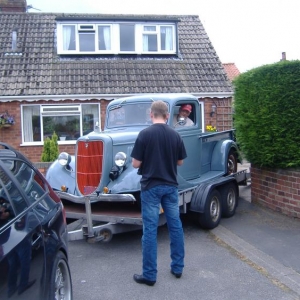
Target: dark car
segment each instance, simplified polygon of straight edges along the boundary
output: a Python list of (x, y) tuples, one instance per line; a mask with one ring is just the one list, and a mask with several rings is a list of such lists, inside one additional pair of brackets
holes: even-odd
[(53, 191), (43, 176), (26, 157), (8, 145), (0, 142), (0, 299), (41, 299), (45, 300), (64, 299), (72, 299), (72, 284), (68, 262), (67, 225), (63, 204)]

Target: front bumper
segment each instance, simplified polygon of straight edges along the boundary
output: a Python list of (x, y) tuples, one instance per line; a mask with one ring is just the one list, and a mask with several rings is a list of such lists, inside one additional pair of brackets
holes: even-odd
[(78, 196), (70, 194), (69, 193), (56, 190), (55, 192), (60, 199), (64, 199), (76, 203), (81, 204), (85, 204), (85, 199), (88, 198), (90, 202), (90, 203), (103, 202), (135, 202), (136, 200), (134, 196), (130, 194), (102, 194), (104, 193), (99, 194), (93, 193), (88, 195), (82, 196)]

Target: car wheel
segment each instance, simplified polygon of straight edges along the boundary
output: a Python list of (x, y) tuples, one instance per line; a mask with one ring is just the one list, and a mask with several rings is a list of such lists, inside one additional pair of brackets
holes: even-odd
[(225, 184), (224, 188), (221, 190), (222, 208), (222, 216), (226, 218), (232, 217), (235, 213), (238, 201), (238, 193), (237, 186), (232, 182), (227, 183), (229, 184)]
[(202, 228), (207, 229), (212, 229), (218, 226), (219, 223), (221, 218), (221, 196), (219, 192), (215, 189), (211, 191), (206, 200), (204, 211), (204, 213), (200, 213), (199, 218), (199, 223)]
[(228, 155), (227, 162), (227, 175), (229, 175), (237, 172), (237, 157), (235, 152), (231, 151), (230, 151)]
[(51, 276), (50, 287), (50, 296), (49, 300), (54, 300), (52, 299), (59, 300), (72, 300), (72, 287), (71, 276), (69, 267), (68, 262), (65, 255), (61, 252), (59, 251), (56, 255), (54, 262)]

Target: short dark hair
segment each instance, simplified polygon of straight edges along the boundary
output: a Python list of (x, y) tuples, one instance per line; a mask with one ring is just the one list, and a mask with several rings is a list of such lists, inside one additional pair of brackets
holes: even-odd
[(153, 102), (151, 106), (151, 111), (156, 119), (158, 117), (163, 117), (165, 119), (167, 118), (168, 112), (168, 107), (166, 103), (160, 100)]

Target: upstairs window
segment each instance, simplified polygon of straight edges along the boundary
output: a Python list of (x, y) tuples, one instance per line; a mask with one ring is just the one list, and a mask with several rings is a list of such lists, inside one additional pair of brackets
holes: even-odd
[(57, 26), (57, 46), (58, 54), (145, 54), (176, 54), (176, 29), (175, 24), (167, 23), (156, 24), (151, 22), (143, 23), (122, 22), (120, 23), (89, 23), (85, 24), (81, 23), (73, 23), (59, 22)]

